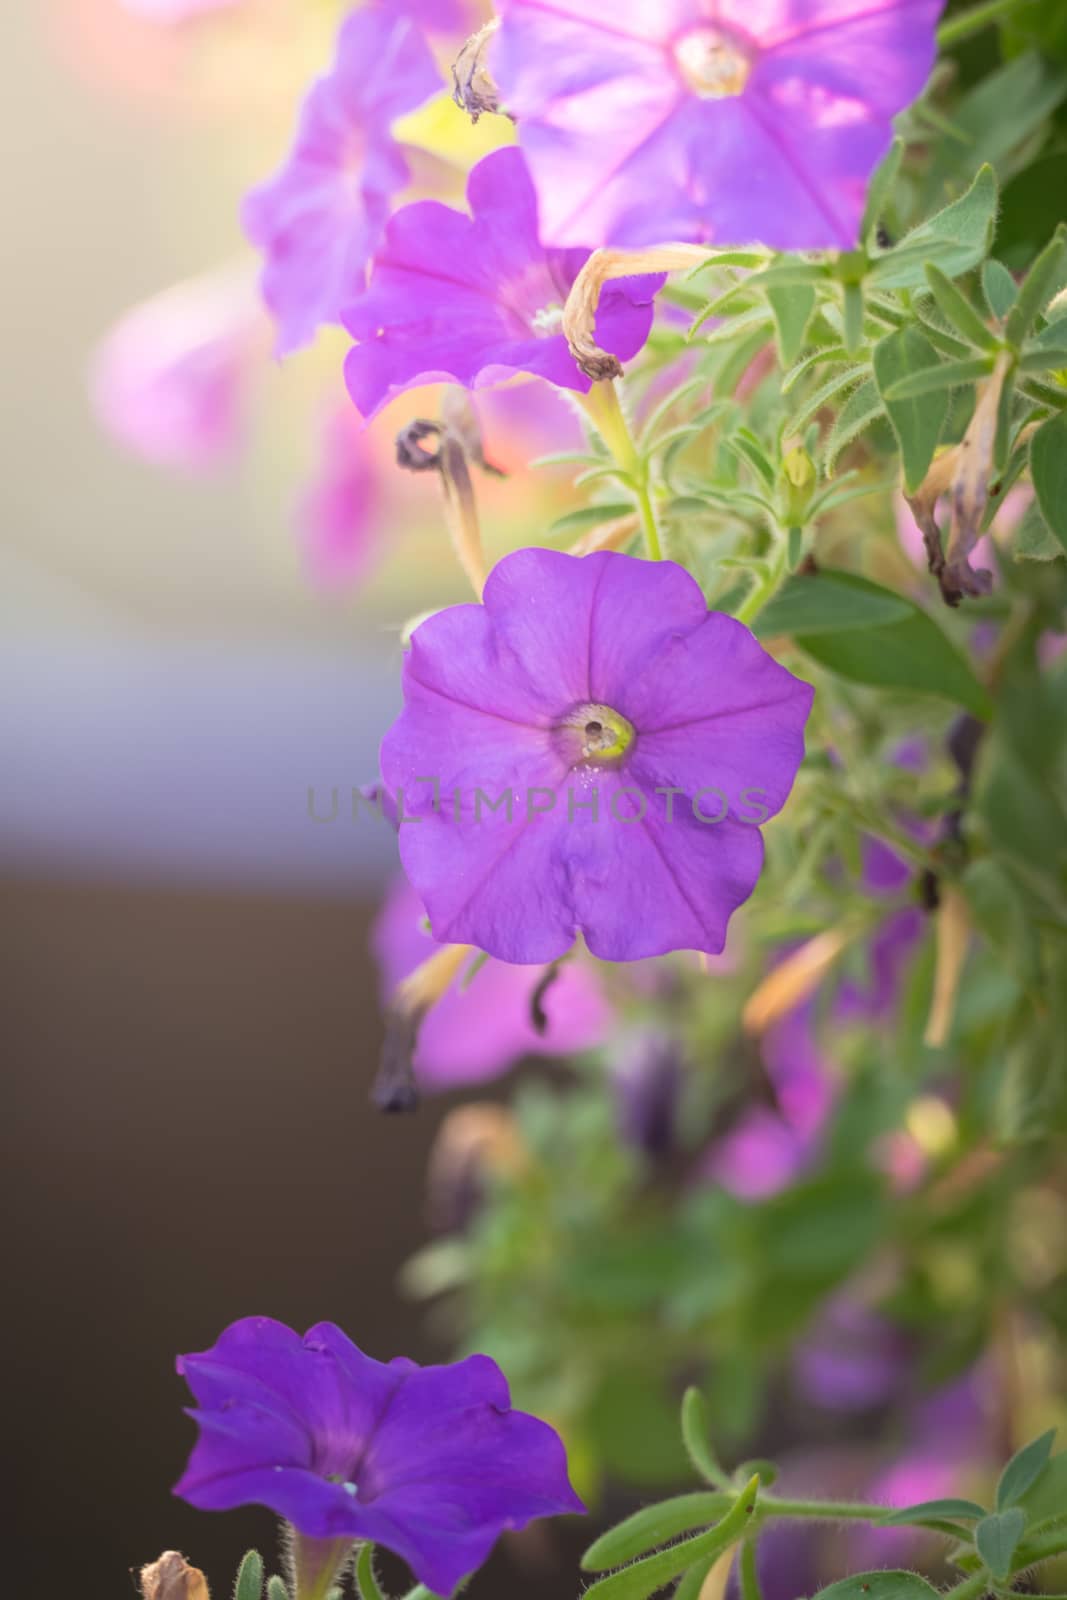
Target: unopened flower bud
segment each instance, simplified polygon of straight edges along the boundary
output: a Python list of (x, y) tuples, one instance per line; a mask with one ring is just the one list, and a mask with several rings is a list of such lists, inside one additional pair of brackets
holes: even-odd
[(816, 482), (816, 474), (814, 464), (808, 452), (800, 446), (788, 450), (782, 460), (782, 508), (783, 520), (788, 527), (804, 527)]
[(210, 1600), (208, 1587), (203, 1572), (189, 1565), (178, 1551), (169, 1551), (163, 1553), (157, 1561), (142, 1568), (140, 1574), (140, 1584), (143, 1600)]

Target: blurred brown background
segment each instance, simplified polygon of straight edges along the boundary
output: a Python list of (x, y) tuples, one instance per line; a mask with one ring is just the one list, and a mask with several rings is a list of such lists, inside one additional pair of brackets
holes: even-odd
[[(377, 741), (397, 707), (397, 630), (405, 614), (395, 581), (366, 596), (318, 594), (301, 580), (290, 522), (291, 495), (316, 446), (301, 419), (321, 371), (269, 369), (249, 458), (205, 483), (175, 478), (122, 456), (95, 426), (86, 393), (90, 350), (127, 305), (241, 251), (235, 199), (277, 159), (293, 110), (292, 87), (271, 78), (279, 57), (232, 52), (210, 63), (121, 19), (118, 0), (18, 0), (4, 7), (0, 489), (0, 968), (12, 1270), (8, 1273), (6, 1446), (19, 1508), (2, 1564), (5, 1595), (108, 1600), (135, 1592), (129, 1569), (175, 1546), (208, 1571), (221, 1597), (248, 1542), (273, 1548), (273, 1519), (255, 1512), (204, 1516), (169, 1495), (193, 1436), (173, 1356), (208, 1345), (231, 1318), (265, 1311), (301, 1327), (334, 1318), (374, 1355), (439, 1358), (394, 1286), (398, 1265), (424, 1237), (422, 1167), (442, 1106), (384, 1127), (366, 1105), (380, 1037), (375, 976), (365, 947), (376, 894), (394, 858), (393, 840), (371, 822), (310, 822), (306, 790), (346, 789), (373, 776)], [(546, 1593), (536, 1567), (524, 1591), (506, 1557), (475, 1593)], [(276, 117), (228, 116), (225, 96), (249, 85)], [(288, 57), (285, 73), (306, 78), (314, 63)], [(262, 6), (285, 39), (285, 5)]]

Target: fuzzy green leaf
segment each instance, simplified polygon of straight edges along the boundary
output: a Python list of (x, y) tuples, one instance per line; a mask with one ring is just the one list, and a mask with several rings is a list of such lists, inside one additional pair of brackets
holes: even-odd
[(710, 1443), (706, 1404), (701, 1391), (695, 1387), (689, 1387), (684, 1394), (681, 1409), (681, 1427), (683, 1443), (690, 1460), (698, 1474), (708, 1482), (723, 1489), (729, 1482), (726, 1474), (715, 1458)]
[(910, 375), (941, 366), (940, 358), (926, 337), (915, 327), (906, 327), (888, 335), (874, 348), (873, 361), (875, 378), (900, 449), (905, 487), (913, 494), (925, 477), (938, 444), (945, 411), (942, 399), (934, 393), (901, 400), (895, 399), (892, 394), (894, 386)]
[(988, 356), (977, 356), (963, 360), (940, 363), (937, 367), (926, 367), (919, 371), (914, 371), (902, 378), (888, 391), (887, 400), (899, 402), (916, 398), (977, 381), (989, 374), (992, 369), (992, 358)]
[(982, 350), (996, 350), (998, 341), (970, 301), (950, 278), (933, 262), (926, 265), (926, 277), (930, 290), (939, 309), (947, 320), (965, 340)]
[(1002, 1580), (1009, 1576), (1015, 1551), (1026, 1525), (1026, 1514), (1020, 1507), (1012, 1508), (986, 1516), (978, 1525), (975, 1531), (975, 1544), (979, 1554), (993, 1576)]
[(1013, 1506), (1022, 1499), (1043, 1471), (1049, 1460), (1056, 1432), (1054, 1427), (1020, 1449), (1005, 1466), (997, 1486), (996, 1500), (997, 1510), (1002, 1511)]
[(948, 277), (957, 277), (979, 265), (988, 252), (994, 233), (997, 203), (997, 183), (992, 167), (987, 165), (980, 169), (971, 186), (962, 197), (910, 232), (897, 247), (874, 260), (867, 280), (879, 288), (919, 288), (924, 286), (926, 265), (934, 262)]
[(585, 1571), (601, 1572), (628, 1562), (697, 1527), (705, 1527), (730, 1506), (730, 1498), (725, 1492), (701, 1491), (672, 1498), (641, 1509), (599, 1537), (582, 1556), (581, 1565)]
[(583, 1600), (644, 1600), (698, 1562), (710, 1564), (741, 1537), (755, 1509), (759, 1486), (759, 1478), (755, 1476), (741, 1492), (730, 1510), (715, 1527), (702, 1534), (671, 1546), (598, 1580), (584, 1592)]
[(1067, 228), (1061, 223), (1050, 242), (1035, 260), (1019, 290), (1016, 301), (1005, 323), (1005, 337), (1012, 346), (1018, 348), (1030, 332), (1057, 287), (1059, 273), (1067, 247)]
[(233, 1600), (261, 1600), (264, 1570), (262, 1558), (256, 1550), (248, 1550), (240, 1564), (235, 1583)]
[(1046, 524), (1067, 551), (1067, 413), (1062, 413), (1045, 421), (1033, 436), (1030, 446), (1031, 474), (1037, 499)]

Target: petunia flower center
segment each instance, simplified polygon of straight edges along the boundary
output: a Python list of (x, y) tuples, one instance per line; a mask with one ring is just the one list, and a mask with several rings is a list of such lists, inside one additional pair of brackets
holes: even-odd
[(574, 708), (563, 720), (559, 729), (565, 748), (565, 752), (573, 765), (611, 766), (617, 764), (626, 754), (634, 742), (635, 732), (633, 724), (612, 707), (601, 703), (584, 703)]
[(740, 95), (744, 90), (752, 65), (749, 53), (736, 35), (714, 26), (701, 25), (685, 31), (674, 40), (673, 49), (676, 66), (687, 86), (693, 93), (703, 98), (724, 98)]
[(542, 307), (535, 311), (530, 320), (531, 329), (536, 336), (544, 338), (553, 337), (562, 331), (564, 309), (562, 303), (552, 303)]

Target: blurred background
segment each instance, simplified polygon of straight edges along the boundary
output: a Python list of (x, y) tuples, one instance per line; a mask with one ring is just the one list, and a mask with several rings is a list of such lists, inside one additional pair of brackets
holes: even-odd
[[(130, 1569), (175, 1546), (224, 1584), (247, 1543), (273, 1544), (269, 1514), (203, 1517), (169, 1495), (193, 1436), (173, 1355), (208, 1345), (230, 1319), (260, 1310), (300, 1326), (333, 1317), (376, 1356), (438, 1357), (394, 1285), (398, 1264), (422, 1241), (424, 1161), (445, 1101), (385, 1130), (366, 1104), (381, 1035), (367, 932), (395, 845), (376, 818), (350, 819), (350, 790), (375, 776), (377, 742), (398, 708), (399, 632), (412, 607), (404, 576), (417, 563), (420, 595), (466, 598), (441, 529), (435, 484), (400, 480), (391, 461), (396, 414), (369, 430), (335, 572), (301, 534), (300, 503), (320, 490), (323, 441), (343, 402), (341, 334), (282, 368), (253, 307), (254, 258), (240, 237), (239, 199), (282, 158), (302, 90), (330, 56), (334, 11), (297, 0), (261, 0), (168, 25), (164, 9), (106, 0), (36, 0), (5, 9), (3, 319), (0, 878), (2, 882), (3, 1055), (12, 1092), (5, 1124), (14, 1270), (8, 1365), (18, 1514), (4, 1560), (10, 1593), (63, 1592), (100, 1600), (137, 1591)], [(203, 417), (181, 417), (157, 440), (123, 434), (121, 355), (107, 342), (130, 308), (204, 274), (247, 287), (240, 315), (220, 325), (240, 352), (221, 367), (218, 434), (198, 449)], [(524, 492), (489, 484), (493, 523), (504, 538)], [(541, 444), (499, 429), (497, 458), (534, 454)], [(334, 823), (311, 821), (309, 788), (327, 816), (333, 787), (341, 795)], [(546, 449), (569, 419), (546, 414)], [(150, 381), (134, 350), (131, 392)], [(167, 315), (147, 330), (166, 343)]]

